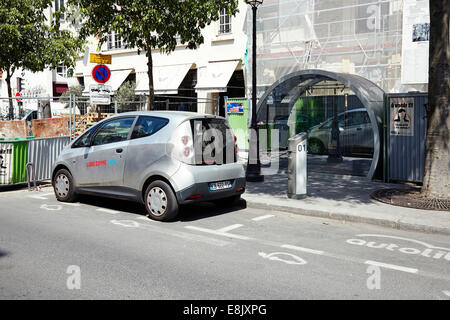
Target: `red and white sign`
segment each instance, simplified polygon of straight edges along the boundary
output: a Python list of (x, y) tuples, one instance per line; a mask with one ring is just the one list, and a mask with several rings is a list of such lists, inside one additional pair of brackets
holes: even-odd
[[(16, 95), (16, 97), (20, 97), (21, 96), (20, 92), (17, 92)], [(16, 99), (17, 102), (20, 102), (22, 100), (20, 99)]]

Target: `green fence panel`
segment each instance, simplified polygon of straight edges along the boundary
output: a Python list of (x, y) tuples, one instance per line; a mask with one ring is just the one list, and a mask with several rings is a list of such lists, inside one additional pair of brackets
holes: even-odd
[(14, 142), (13, 153), (13, 167), (11, 183), (15, 183), (26, 182), (26, 169), (27, 157), (28, 141), (21, 141), (19, 142)]
[(243, 107), (243, 113), (227, 113), (228, 121), (237, 139), (237, 144), (240, 150), (248, 150), (248, 103), (247, 99), (228, 99), (226, 103), (242, 103)]

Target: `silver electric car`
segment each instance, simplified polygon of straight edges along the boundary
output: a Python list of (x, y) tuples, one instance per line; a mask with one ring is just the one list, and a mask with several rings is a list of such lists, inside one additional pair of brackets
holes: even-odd
[[(336, 119), (339, 130), (339, 136), (341, 140), (343, 155), (352, 156), (372, 156), (374, 146), (373, 131), (367, 110), (363, 108), (356, 109), (350, 110), (338, 114)], [(332, 134), (332, 129), (334, 118), (330, 118), (320, 124), (311, 128), (308, 133), (308, 151), (313, 154), (324, 154), (328, 153), (328, 147)]]
[(107, 118), (87, 130), (63, 150), (53, 165), (52, 182), (56, 198), (60, 201), (73, 202), (78, 194), (86, 194), (103, 196), (142, 202), (145, 206), (150, 218), (162, 221), (174, 219), (177, 214), (179, 205), (200, 201), (214, 201), (224, 204), (233, 204), (245, 190), (245, 174), (243, 165), (237, 162), (237, 152), (236, 139), (225, 118), (188, 112), (166, 111), (149, 111), (147, 112), (129, 112)]

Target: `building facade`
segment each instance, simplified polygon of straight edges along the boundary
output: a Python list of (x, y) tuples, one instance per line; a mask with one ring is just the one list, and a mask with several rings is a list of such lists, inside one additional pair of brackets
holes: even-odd
[[(292, 72), (307, 69), (317, 69), (361, 75), (370, 80), (389, 93), (416, 91), (427, 92), (429, 19), (428, 0), (265, 0), (257, 12), (257, 81), (259, 97), (275, 81)], [(249, 5), (242, 0), (239, 3), (239, 11), (234, 18), (221, 13), (219, 21), (214, 22), (203, 30), (204, 42), (195, 50), (186, 49), (181, 43), (171, 54), (161, 54), (157, 48), (152, 52), (154, 68), (153, 72), (156, 101), (187, 101), (197, 99), (196, 108), (180, 109), (224, 115), (224, 98), (251, 97), (251, 29), (252, 17)], [(147, 61), (144, 53), (138, 54), (136, 49), (126, 47), (119, 35), (109, 34), (106, 42), (98, 52), (98, 42), (94, 37), (90, 40), (88, 49), (72, 70), (62, 65), (55, 69), (34, 73), (27, 71), (17, 70), (12, 78), (13, 95), (19, 92), (24, 96), (58, 96), (70, 86), (80, 84), (84, 89), (84, 94), (88, 94), (90, 84), (93, 84), (91, 73), (95, 64), (89, 61), (89, 53), (98, 53), (112, 55), (111, 78), (108, 83), (115, 93), (125, 81), (136, 82), (136, 95), (148, 94)], [(4, 72), (0, 80), (0, 97), (8, 96)], [(64, 0), (56, 0), (49, 14), (64, 5)], [(2, 99), (0, 108), (8, 102)]]

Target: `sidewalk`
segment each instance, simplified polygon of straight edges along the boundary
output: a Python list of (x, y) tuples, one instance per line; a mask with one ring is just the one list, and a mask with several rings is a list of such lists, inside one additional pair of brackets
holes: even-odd
[(246, 192), (242, 195), (249, 207), (269, 209), (288, 212), (297, 214), (379, 225), (398, 229), (411, 230), (432, 233), (437, 233), (450, 235), (450, 211), (442, 211), (421, 210), (389, 205), (372, 199), (370, 195), (373, 191), (384, 188), (399, 188), (403, 185), (374, 182), (364, 177), (326, 173), (316, 171), (308, 173), (308, 181), (307, 185), (308, 197), (300, 200), (291, 199), (287, 197), (288, 180), (286, 172), (282, 169), (281, 173), (265, 176), (265, 181), (257, 183), (248, 182)]
[[(265, 181), (257, 183), (247, 182), (246, 192), (242, 195), (249, 207), (269, 209), (288, 212), (297, 214), (372, 224), (399, 229), (450, 235), (450, 211), (442, 211), (422, 210), (391, 205), (374, 200), (370, 196), (372, 192), (381, 189), (409, 187), (405, 185), (370, 181), (366, 177), (370, 164), (370, 159), (351, 158), (345, 157), (343, 163), (333, 164), (326, 163), (327, 156), (308, 155), (308, 169), (307, 198), (299, 200), (287, 198), (288, 182), (287, 173), (287, 155), (285, 151), (269, 154), (261, 154), (261, 163), (268, 165), (271, 161), (278, 173), (265, 175)], [(246, 165), (248, 153), (244, 152), (239, 152), (240, 162)], [(354, 160), (364, 164), (359, 168), (353, 167)]]

